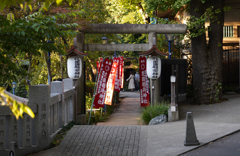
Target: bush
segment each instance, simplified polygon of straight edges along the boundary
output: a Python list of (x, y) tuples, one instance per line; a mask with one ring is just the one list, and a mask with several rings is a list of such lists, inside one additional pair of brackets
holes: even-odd
[(128, 90), (128, 82), (126, 80), (124, 83), (123, 89), (126, 91)]
[(89, 92), (87, 96), (87, 93), (85, 97), (86, 97), (86, 109), (91, 109), (92, 101), (93, 98), (91, 94)]
[(94, 91), (95, 83), (95, 82), (90, 81), (86, 81), (86, 91), (87, 95), (86, 93), (87, 96), (89, 92), (90, 93), (92, 97)]
[(148, 123), (152, 120), (151, 119), (162, 114), (165, 114), (166, 116), (168, 115), (168, 111), (170, 104), (167, 102), (163, 102), (161, 103), (157, 103), (153, 105), (148, 106), (143, 109), (141, 116), (141, 121), (145, 124), (150, 124)]

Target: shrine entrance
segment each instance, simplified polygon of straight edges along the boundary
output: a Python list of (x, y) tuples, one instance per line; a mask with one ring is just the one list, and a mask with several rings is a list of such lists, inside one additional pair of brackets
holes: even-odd
[[(80, 32), (77, 36), (74, 41), (74, 46), (76, 46), (78, 50), (83, 51), (81, 52), (88, 51), (135, 51), (144, 52), (139, 55), (145, 55), (144, 51), (145, 52), (151, 53), (155, 53), (156, 49), (157, 42), (154, 43), (154, 37), (156, 42), (157, 34), (185, 34), (187, 30), (187, 25), (183, 24), (150, 24), (152, 25), (146, 24), (93, 24), (88, 27), (84, 29), (79, 30)], [(142, 44), (89, 44), (85, 43), (85, 34), (136, 34), (134, 33), (141, 34), (148, 34), (148, 43)], [(158, 81), (151, 81), (150, 86), (148, 86), (150, 89), (150, 93), (153, 97), (151, 98), (159, 102), (159, 88)], [(146, 68), (145, 66), (145, 70), (146, 72)], [(146, 59), (145, 62), (146, 64)], [(147, 84), (147, 79), (146, 82)]]

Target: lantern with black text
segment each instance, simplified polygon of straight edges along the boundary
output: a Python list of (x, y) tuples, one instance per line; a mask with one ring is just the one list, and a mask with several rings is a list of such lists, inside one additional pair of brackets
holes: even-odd
[(159, 57), (153, 56), (154, 57), (149, 57), (147, 60), (147, 74), (150, 79), (156, 79), (160, 77), (161, 71), (161, 59)]
[(82, 71), (82, 60), (83, 56), (86, 56), (87, 54), (80, 51), (74, 46), (73, 46), (66, 52), (68, 53), (67, 68), (69, 78), (74, 79), (79, 79), (81, 77)]
[(79, 79), (81, 77), (82, 69), (82, 63), (81, 58), (77, 57), (79, 56), (74, 56), (69, 58), (68, 57), (67, 64), (67, 69), (69, 78), (74, 79)]

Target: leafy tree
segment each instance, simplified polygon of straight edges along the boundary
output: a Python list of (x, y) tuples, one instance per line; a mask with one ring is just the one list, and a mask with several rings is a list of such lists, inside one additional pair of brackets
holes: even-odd
[[(183, 8), (182, 6), (187, 5), (186, 9), (190, 12), (190, 19), (188, 19), (188, 26), (189, 32), (188, 36), (191, 38), (193, 63), (193, 71), (194, 96), (196, 103), (202, 104), (204, 103), (206, 104), (218, 102), (222, 99), (222, 91), (221, 87), (222, 79), (222, 43), (223, 35), (224, 13), (228, 7), (224, 5), (225, 0), (169, 0), (171, 1), (161, 0), (156, 1), (154, 0), (145, 0), (148, 12), (159, 10), (175, 9), (176, 12)], [(206, 33), (205, 22), (209, 21), (210, 23), (209, 44), (207, 44), (205, 31)]]
[[(61, 24), (58, 20), (63, 20), (70, 17), (76, 17), (76, 15), (80, 15), (80, 12), (60, 14), (54, 16), (44, 15), (41, 11), (29, 15), (23, 18), (20, 16), (16, 19), (12, 13), (8, 14), (6, 18), (2, 15), (0, 15), (0, 70), (2, 74), (0, 76), (0, 80), (1, 84), (17, 80), (17, 77), (20, 76), (25, 77), (29, 75), (25, 69), (23, 69), (20, 62), (21, 58), (29, 58), (31, 64), (31, 58), (36, 56), (37, 57), (41, 55), (40, 50), (42, 51), (45, 57), (45, 60), (47, 60), (47, 52), (52, 52), (54, 51), (64, 55), (66, 46), (60, 38), (65, 38), (72, 37), (76, 35), (75, 31), (68, 28), (79, 26), (77, 23), (65, 23)], [(16, 117), (22, 116), (23, 112), (27, 113), (31, 116), (34, 116), (29, 107), (22, 103), (15, 101), (9, 96), (4, 93), (4, 89), (1, 87), (1, 96), (6, 98), (7, 104), (10, 108)], [(48, 68), (48, 71), (51, 76), (50, 68)], [(4, 4), (10, 4), (3, 0)], [(47, 41), (53, 42), (53, 44), (49, 44)], [(46, 7), (46, 4), (44, 4), (41, 8)]]

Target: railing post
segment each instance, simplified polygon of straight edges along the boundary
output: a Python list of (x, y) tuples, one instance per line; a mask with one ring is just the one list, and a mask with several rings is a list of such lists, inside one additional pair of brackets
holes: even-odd
[(9, 125), (9, 120), (8, 122), (7, 117), (10, 117), (8, 116), (0, 116), (0, 150), (4, 150), (10, 147), (8, 147), (9, 143), (8, 145), (10, 139), (8, 135), (9, 135), (9, 129), (8, 131)]
[(59, 113), (59, 127), (61, 128), (67, 121), (65, 120), (67, 116), (66, 115), (65, 97), (64, 96), (64, 81), (54, 81), (52, 82), (51, 83), (51, 93), (60, 93), (62, 98), (61, 97), (61, 102), (59, 106), (60, 109), (56, 111)]
[(33, 145), (39, 145), (39, 148), (43, 148), (49, 146), (50, 136), (50, 122), (49, 118), (50, 112), (50, 105), (49, 107), (50, 99), (50, 86), (48, 85), (31, 85), (29, 91), (29, 103), (33, 105), (36, 104), (38, 105), (38, 112), (35, 117), (32, 121), (32, 129), (36, 132), (32, 133), (32, 141)]
[(35, 131), (33, 131), (33, 125), (31, 123), (32, 120), (30, 116), (26, 114), (25, 113), (23, 120), (23, 132), (22, 136), (23, 134), (23, 140), (22, 138), (23, 142), (23, 146), (26, 147), (30, 147), (31, 145), (31, 137)]
[(76, 90), (75, 86), (74, 81), (73, 79), (67, 78), (68, 79), (63, 79), (64, 85), (64, 89), (72, 90), (73, 91), (72, 93), (72, 97), (73, 98), (69, 99), (70, 108), (69, 106), (70, 110), (69, 115), (70, 119), (69, 117), (70, 121), (71, 119), (75, 121), (76, 121), (76, 116), (77, 112), (76, 107), (77, 100), (76, 99), (77, 97)]

